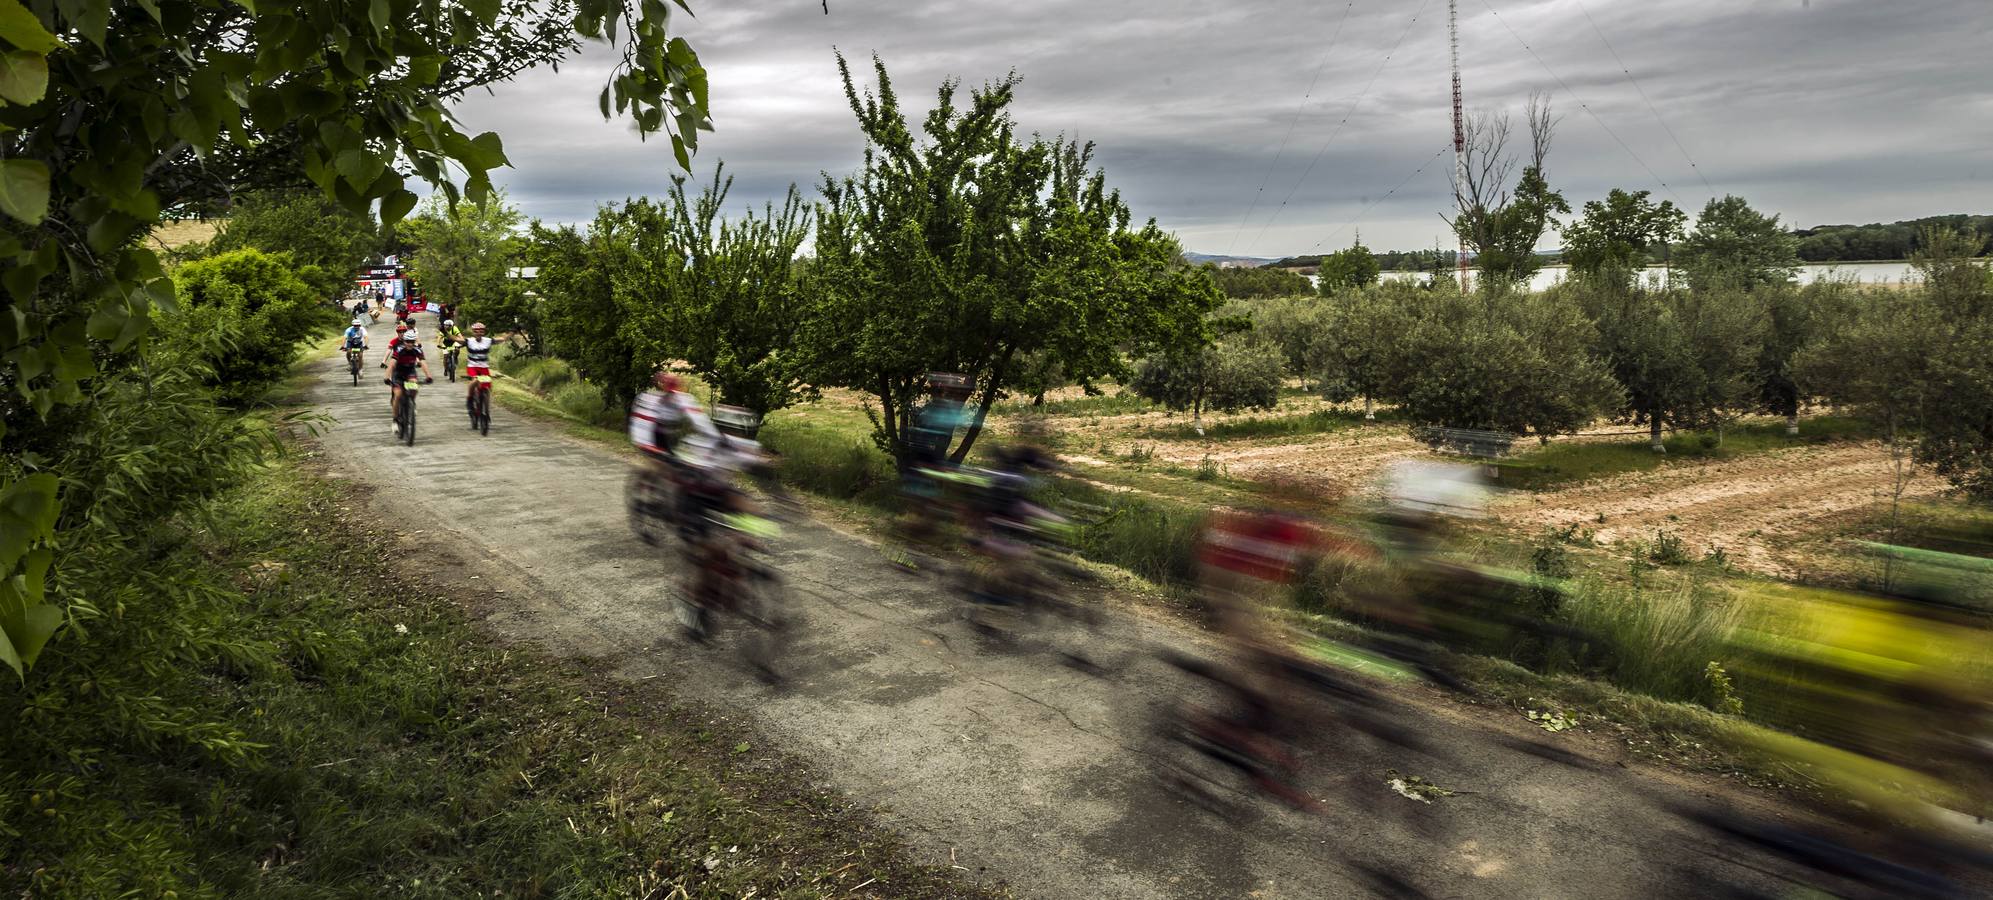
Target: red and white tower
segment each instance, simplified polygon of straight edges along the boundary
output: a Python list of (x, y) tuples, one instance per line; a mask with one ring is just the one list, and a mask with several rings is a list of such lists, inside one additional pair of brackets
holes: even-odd
[[(1457, 0), (1449, 0), (1449, 33), (1451, 68), (1453, 134), (1455, 158), (1455, 190), (1458, 197), (1466, 176), (1466, 139), (1464, 125), (1463, 99), (1459, 59), (1459, 45), (1457, 23)], [(1463, 292), (1469, 289), (1469, 275), (1466, 243), (1463, 236), (1457, 256), (1458, 279)]]

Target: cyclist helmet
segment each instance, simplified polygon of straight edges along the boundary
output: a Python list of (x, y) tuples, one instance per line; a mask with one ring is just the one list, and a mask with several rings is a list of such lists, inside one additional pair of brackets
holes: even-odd
[(359, 326), (364, 327), (367, 323), (367, 317), (363, 315), (354, 318), (350, 324), (354, 326)]
[(486, 328), (485, 324), (481, 322), (475, 322), (470, 327), (473, 332), (483, 332)]
[(395, 329), (397, 333), (402, 333), (410, 330), (408, 324), (405, 322), (398, 322)]
[(676, 392), (679, 388), (679, 380), (675, 375), (667, 371), (660, 371), (654, 377), (654, 385), (660, 390), (667, 392)]
[(442, 323), (442, 327), (447, 328), (454, 327), (454, 321), (449, 319), (445, 319)]

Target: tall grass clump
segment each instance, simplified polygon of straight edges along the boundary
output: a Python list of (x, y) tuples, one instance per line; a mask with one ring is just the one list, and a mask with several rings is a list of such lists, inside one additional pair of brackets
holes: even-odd
[(1106, 504), (1107, 510), (1098, 521), (1083, 530), (1081, 552), (1087, 559), (1119, 566), (1155, 583), (1188, 582), (1195, 578), (1196, 547), (1203, 518), (1202, 512), (1186, 507), (1149, 502), (1127, 497), (1116, 497)]
[(1707, 665), (1723, 658), (1740, 621), (1740, 606), (1707, 586), (1689, 582), (1671, 587), (1639, 589), (1588, 579), (1572, 583), (1561, 607), (1566, 622), (1595, 638), (1598, 643), (1580, 652), (1577, 665), (1623, 688), (1665, 699), (1689, 701), (1705, 699), (1708, 691)]
[(572, 379), (561, 384), (550, 392), (550, 399), (563, 413), (576, 419), (611, 428), (623, 420), (622, 411), (613, 408), (608, 404), (599, 388), (579, 379)]
[(779, 455), (778, 472), (784, 482), (800, 489), (832, 498), (869, 500), (878, 505), (885, 505), (897, 480), (892, 461), (871, 442), (835, 431), (817, 429), (776, 419), (764, 427), (759, 437), (768, 448)]

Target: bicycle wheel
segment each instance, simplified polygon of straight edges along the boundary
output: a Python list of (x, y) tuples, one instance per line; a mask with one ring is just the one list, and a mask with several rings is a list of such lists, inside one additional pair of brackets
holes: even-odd
[(646, 545), (659, 546), (673, 530), (666, 518), (671, 496), (669, 489), (658, 485), (657, 475), (641, 470), (633, 472), (626, 488), (626, 501), (632, 530)]
[(480, 390), (478, 394), (476, 416), (481, 436), (488, 435), (490, 423), (489, 390)]
[(783, 679), (778, 667), (787, 654), (794, 632), (790, 621), (785, 587), (779, 575), (765, 569), (759, 569), (746, 575), (739, 613), (748, 628), (742, 638), (741, 653), (762, 680), (775, 684)]
[(349, 365), (353, 385), (357, 387), (360, 368), (360, 361), (357, 354), (348, 353)]
[(456, 380), (455, 375), (455, 359), (453, 355), (446, 355), (445, 359), (446, 379), (453, 384)]
[(412, 447), (415, 443), (416, 415), (415, 400), (412, 393), (404, 391), (405, 417), (405, 440), (407, 445)]

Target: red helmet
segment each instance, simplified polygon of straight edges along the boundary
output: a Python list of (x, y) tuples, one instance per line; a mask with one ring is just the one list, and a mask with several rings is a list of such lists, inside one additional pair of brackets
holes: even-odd
[(404, 322), (398, 322), (395, 329), (397, 333), (408, 331), (409, 326), (407, 322), (403, 321)]
[(654, 377), (654, 385), (660, 390), (668, 392), (676, 392), (680, 386), (679, 378), (668, 371), (660, 371)]

